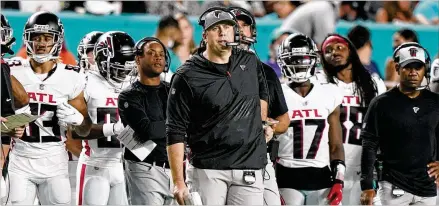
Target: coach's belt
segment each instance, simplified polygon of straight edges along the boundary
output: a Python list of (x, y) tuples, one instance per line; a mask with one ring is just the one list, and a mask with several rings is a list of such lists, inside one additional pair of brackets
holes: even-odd
[(149, 161), (147, 160), (146, 162), (154, 166), (156, 166), (165, 168), (170, 169), (169, 162), (167, 161)]

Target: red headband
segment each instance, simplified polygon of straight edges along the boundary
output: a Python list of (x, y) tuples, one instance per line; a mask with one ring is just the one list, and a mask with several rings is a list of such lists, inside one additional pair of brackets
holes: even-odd
[(339, 36), (334, 36), (336, 35), (332, 36), (331, 36), (326, 39), (323, 43), (322, 47), (322, 51), (325, 52), (327, 45), (331, 43), (339, 43), (343, 44), (347, 46), (349, 46), (347, 41), (341, 37)]

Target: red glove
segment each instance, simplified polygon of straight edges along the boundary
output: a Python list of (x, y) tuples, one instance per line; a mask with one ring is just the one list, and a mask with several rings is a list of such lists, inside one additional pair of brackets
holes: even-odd
[(342, 193), (343, 187), (342, 183), (334, 183), (327, 197), (328, 201), (330, 205), (339, 205), (341, 202), (343, 197)]

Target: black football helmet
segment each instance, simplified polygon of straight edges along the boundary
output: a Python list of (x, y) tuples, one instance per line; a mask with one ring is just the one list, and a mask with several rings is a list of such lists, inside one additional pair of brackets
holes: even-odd
[(98, 39), (103, 33), (104, 32), (99, 31), (92, 31), (84, 36), (81, 40), (77, 48), (77, 54), (79, 61), (79, 67), (85, 71), (86, 70), (92, 69), (92, 65), (87, 54), (90, 52), (93, 52), (95, 43), (96, 43)]
[[(62, 44), (64, 40), (64, 28), (62, 23), (60, 19), (54, 14), (50, 12), (45, 11), (41, 11), (33, 14), (27, 21), (24, 28), (23, 37), (23, 42), (25, 43), (27, 51), (27, 55), (31, 58), (40, 63), (44, 63), (45, 62), (53, 59), (57, 59), (62, 48)], [(39, 45), (43, 43), (34, 42), (32, 39), (36, 36), (42, 34), (50, 34), (53, 38), (52, 42), (48, 42), (45, 46), (53, 46), (50, 52), (46, 54), (36, 54), (34, 50), (36, 45)]]
[(10, 25), (6, 17), (2, 14), (1, 15), (1, 51), (2, 56), (6, 53), (14, 54), (13, 53), (11, 50), (11, 47), (15, 39), (13, 41), (13, 30)]
[(134, 50), (135, 42), (131, 36), (124, 32), (120, 31), (110, 31), (101, 35), (97, 41), (94, 48), (94, 56), (97, 67), (101, 75), (110, 83), (114, 86), (125, 81), (129, 81), (129, 74), (136, 70), (135, 55)]
[(307, 36), (303, 34), (298, 33), (294, 33), (290, 35), (279, 45), (277, 55), (277, 62), (283, 74), (288, 80), (290, 82), (302, 83), (305, 82), (313, 76), (314, 76), (316, 70), (316, 66), (319, 62), (319, 58), (318, 51), (317, 47), (313, 40)]

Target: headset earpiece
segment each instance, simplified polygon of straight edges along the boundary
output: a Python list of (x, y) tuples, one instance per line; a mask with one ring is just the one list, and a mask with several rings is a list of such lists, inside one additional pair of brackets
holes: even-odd
[(165, 60), (166, 64), (164, 70), (165, 74), (166, 73), (169, 71), (171, 63), (171, 60), (169, 52), (167, 48), (158, 38), (152, 37), (145, 37), (137, 42), (135, 45), (135, 55), (137, 56), (142, 55), (144, 51), (143, 52), (144, 45), (150, 42), (156, 42), (158, 43), (164, 48), (165, 52)]

